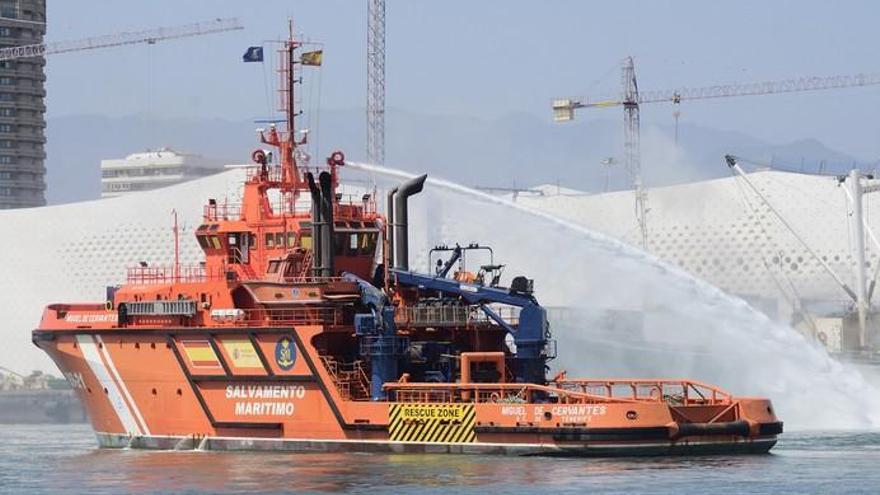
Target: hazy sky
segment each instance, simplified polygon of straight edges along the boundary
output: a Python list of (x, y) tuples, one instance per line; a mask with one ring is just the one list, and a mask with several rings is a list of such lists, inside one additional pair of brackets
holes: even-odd
[[(548, 120), (550, 99), (557, 95), (617, 93), (619, 85), (619, 62), (625, 55), (634, 55), (640, 88), (651, 89), (782, 79), (798, 76), (880, 72), (876, 58), (879, 3), (867, 1), (624, 2), (477, 0), (387, 0), (387, 106), (422, 113), (459, 114), (489, 118), (524, 112)], [(85, 113), (115, 116), (143, 113), (176, 117), (243, 119), (264, 117), (267, 113), (265, 66), (240, 62), (246, 47), (285, 35), (287, 16), (295, 16), (297, 31), (324, 43), (325, 56), (320, 78), (322, 108), (335, 109), (362, 107), (366, 99), (366, 0), (149, 0), (48, 0), (49, 42), (233, 16), (241, 18), (246, 30), (190, 39), (52, 56), (48, 63), (48, 117)], [(813, 137), (836, 149), (869, 160), (880, 156), (876, 111), (880, 106), (880, 87), (683, 103), (682, 122), (740, 131), (775, 142)], [(671, 124), (672, 105), (661, 104), (643, 107), (643, 122)], [(578, 118), (621, 119), (619, 109), (580, 113)]]

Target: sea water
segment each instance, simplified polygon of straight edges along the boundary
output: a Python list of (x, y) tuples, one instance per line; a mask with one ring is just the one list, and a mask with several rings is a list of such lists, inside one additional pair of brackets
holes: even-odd
[(97, 449), (94, 437), (88, 425), (28, 426), (2, 425), (0, 429), (0, 493), (37, 495), (54, 494), (189, 493), (193, 494), (258, 493), (483, 494), (593, 494), (620, 493), (636, 495), (679, 494), (876, 494), (880, 489), (880, 474), (876, 468), (880, 461), (880, 434), (857, 432), (787, 432), (771, 455), (627, 459), (539, 458), (463, 455), (310, 454), (247, 452), (108, 450)]

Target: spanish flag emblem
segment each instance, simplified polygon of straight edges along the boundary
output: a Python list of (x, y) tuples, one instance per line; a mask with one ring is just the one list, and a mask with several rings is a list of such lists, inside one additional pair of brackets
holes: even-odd
[(321, 49), (316, 51), (304, 52), (301, 56), (301, 61), (302, 65), (307, 66), (322, 66), (322, 60), (323, 52)]

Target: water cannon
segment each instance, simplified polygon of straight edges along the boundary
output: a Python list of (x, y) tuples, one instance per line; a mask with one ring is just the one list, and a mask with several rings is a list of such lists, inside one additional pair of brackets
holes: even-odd
[(327, 164), (331, 166), (344, 166), (345, 162), (345, 157), (342, 151), (337, 150), (333, 152), (327, 160)]
[(510, 289), (510, 293), (515, 294), (532, 295), (534, 292), (534, 280), (528, 278), (524, 276), (517, 276), (512, 279)]

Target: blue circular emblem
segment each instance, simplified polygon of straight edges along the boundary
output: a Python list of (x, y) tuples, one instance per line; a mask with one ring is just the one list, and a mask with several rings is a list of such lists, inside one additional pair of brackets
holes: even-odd
[(296, 347), (292, 338), (288, 336), (284, 336), (277, 341), (275, 349), (275, 356), (276, 364), (284, 371), (288, 371), (294, 366), (296, 359)]

